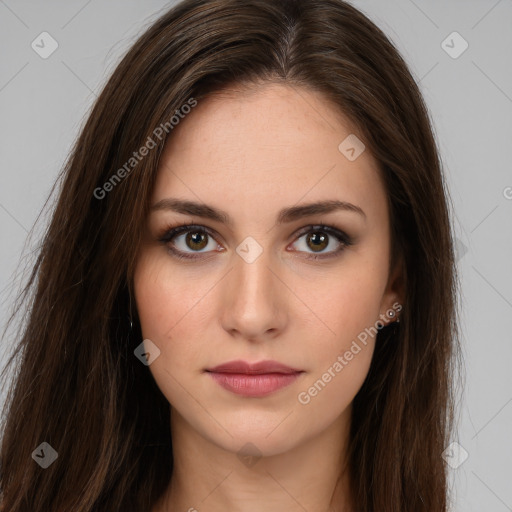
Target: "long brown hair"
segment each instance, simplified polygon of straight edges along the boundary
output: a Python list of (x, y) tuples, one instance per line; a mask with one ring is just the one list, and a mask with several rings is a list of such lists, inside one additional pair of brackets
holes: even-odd
[[(379, 163), (389, 200), (394, 257), (403, 256), (405, 295), (400, 327), (380, 330), (369, 375), (354, 400), (349, 459), (356, 507), (360, 512), (443, 512), (447, 510), (448, 480), (442, 455), (453, 429), (455, 399), (453, 385), (458, 352), (457, 315), (457, 282), (448, 196), (429, 116), (420, 91), (398, 51), (378, 27), (354, 7), (341, 0), (185, 0), (165, 13), (145, 31), (121, 61), (93, 107), (60, 176), (58, 199), (37, 260), (14, 312), (28, 311), (7, 367), (16, 366), (3, 414), (0, 476), (3, 510), (17, 512), (149, 511), (167, 487), (173, 469), (169, 419), (171, 408), (144, 365), (133, 355), (142, 338), (133, 299), (132, 276), (160, 156), (166, 138), (172, 136), (173, 116), (182, 117), (188, 106), (229, 84), (256, 84), (269, 81), (318, 90), (355, 124), (366, 146)], [(59, 457), (45, 470), (33, 461), (32, 454), (44, 441), (54, 448)], [(143, 158), (136, 151), (144, 146), (149, 149)]]

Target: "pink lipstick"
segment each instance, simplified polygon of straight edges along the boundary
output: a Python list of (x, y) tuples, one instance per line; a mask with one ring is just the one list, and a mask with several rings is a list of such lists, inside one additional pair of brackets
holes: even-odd
[(296, 380), (303, 372), (303, 371), (282, 364), (274, 361), (263, 361), (256, 363), (250, 363), (240, 360), (225, 363), (206, 370), (213, 379), (222, 387), (238, 395), (249, 397), (263, 397), (287, 386)]

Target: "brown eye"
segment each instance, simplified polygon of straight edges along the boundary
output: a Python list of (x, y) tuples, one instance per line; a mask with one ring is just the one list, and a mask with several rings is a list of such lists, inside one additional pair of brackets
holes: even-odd
[[(168, 248), (169, 252), (179, 259), (193, 259), (209, 257), (208, 253), (224, 251), (209, 230), (200, 226), (186, 225), (170, 229), (157, 239)], [(318, 226), (310, 226), (302, 231), (302, 235), (297, 238), (295, 244), (304, 247), (295, 247), (295, 251), (306, 253), (306, 259), (320, 259), (335, 256), (354, 243), (351, 237), (339, 229), (328, 226), (320, 225)]]
[(328, 258), (336, 255), (353, 244), (352, 239), (345, 233), (334, 227), (320, 225), (318, 226), (311, 226), (300, 233), (298, 238), (294, 245), (296, 245), (295, 250), (299, 252), (305, 252), (307, 259), (315, 259)]
[(209, 231), (199, 226), (186, 225), (177, 227), (169, 230), (163, 235), (158, 240), (167, 247), (170, 252), (175, 256), (179, 258), (187, 258), (192, 259), (206, 256), (206, 254), (219, 249), (219, 245)]
[(204, 249), (207, 245), (209, 235), (206, 233), (198, 231), (189, 231), (186, 235), (185, 242), (187, 246), (191, 249), (196, 250), (200, 250)]
[(321, 251), (325, 249), (328, 245), (329, 240), (327, 235), (321, 232), (314, 232), (313, 234), (309, 234), (306, 238), (306, 244), (315, 251)]

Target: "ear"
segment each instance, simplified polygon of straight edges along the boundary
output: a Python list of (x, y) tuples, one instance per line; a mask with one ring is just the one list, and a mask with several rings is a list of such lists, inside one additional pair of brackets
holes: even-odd
[(402, 254), (399, 254), (390, 272), (388, 282), (381, 303), (380, 314), (379, 319), (386, 325), (395, 322), (400, 317), (400, 313), (403, 307), (403, 303), (405, 296), (405, 262)]

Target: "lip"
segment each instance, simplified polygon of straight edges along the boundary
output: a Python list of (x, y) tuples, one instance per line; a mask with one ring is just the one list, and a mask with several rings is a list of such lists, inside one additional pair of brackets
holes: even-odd
[(296, 369), (274, 361), (263, 361), (255, 363), (251, 363), (244, 361), (238, 360), (228, 362), (205, 370), (217, 383), (225, 389), (239, 395), (249, 397), (263, 397), (275, 392), (289, 385), (297, 379), (304, 371)]
[(288, 374), (300, 372), (301, 370), (290, 367), (278, 362), (270, 360), (266, 360), (254, 363), (250, 363), (242, 360), (235, 360), (233, 361), (227, 362), (206, 370), (206, 371), (218, 373), (228, 373), (249, 374), (247, 375), (273, 373)]

